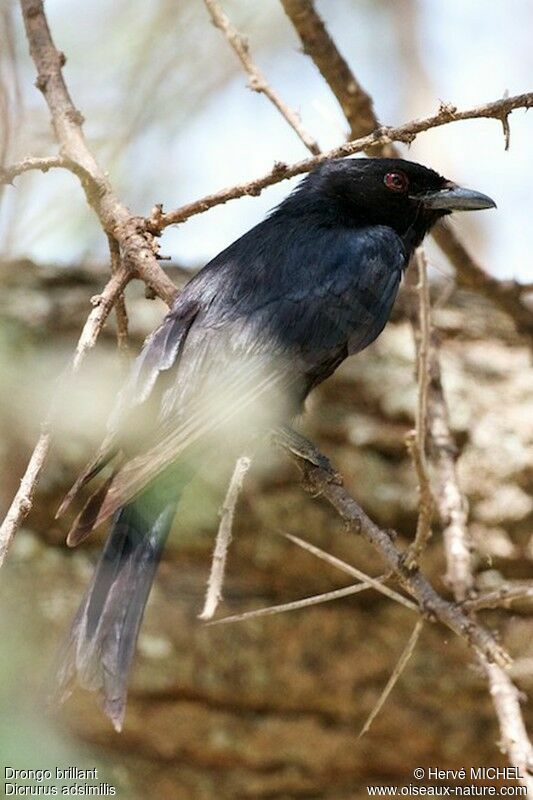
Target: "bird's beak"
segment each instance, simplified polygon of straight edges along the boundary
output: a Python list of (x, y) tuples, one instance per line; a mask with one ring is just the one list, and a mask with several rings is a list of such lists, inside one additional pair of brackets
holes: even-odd
[(477, 191), (461, 187), (449, 182), (444, 188), (416, 196), (416, 200), (420, 202), (427, 208), (436, 210), (449, 211), (481, 210), (491, 208), (496, 208), (496, 203), (488, 196)]

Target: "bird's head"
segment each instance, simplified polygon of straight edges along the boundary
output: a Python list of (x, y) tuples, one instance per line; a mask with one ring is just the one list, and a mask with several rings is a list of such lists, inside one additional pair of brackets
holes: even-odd
[(415, 247), (439, 218), (452, 212), (493, 208), (496, 204), (491, 198), (479, 192), (461, 187), (425, 166), (401, 159), (367, 158), (337, 159), (325, 162), (307, 177), (293, 195), (311, 211), (324, 215), (325, 224), (360, 225), (386, 225), (393, 228), (404, 240), (408, 247)]

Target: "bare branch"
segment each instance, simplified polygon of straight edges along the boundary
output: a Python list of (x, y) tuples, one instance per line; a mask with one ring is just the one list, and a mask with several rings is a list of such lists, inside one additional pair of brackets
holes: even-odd
[(430, 301), (426, 259), (423, 248), (419, 247), (416, 252), (414, 261), (418, 275), (417, 291), (419, 300), (418, 317), (418, 324), (414, 326), (415, 336), (417, 343), (417, 363), (418, 399), (415, 417), (415, 431), (408, 437), (407, 444), (415, 465), (419, 488), (419, 511), (415, 538), (406, 557), (406, 563), (410, 568), (417, 563), (431, 536), (431, 520), (434, 505), (427, 465), (426, 452), (428, 408), (428, 394), (430, 379)]
[(492, 700), (499, 720), (501, 736), (500, 745), (513, 765), (518, 768), (522, 784), (527, 787), (529, 794), (533, 793), (533, 749), (528, 737), (519, 702), (519, 692), (506, 672), (497, 665), (484, 662), (482, 665), (488, 678)]
[[(71, 366), (71, 372), (77, 372), (87, 351), (93, 347), (114, 304), (119, 300), (118, 321), (119, 334), (124, 342), (126, 327), (125, 307), (120, 308), (120, 298), (128, 281), (137, 276), (143, 279), (149, 288), (170, 304), (177, 294), (176, 287), (160, 268), (156, 259), (157, 246), (142, 219), (134, 217), (115, 195), (105, 174), (98, 165), (85, 140), (82, 130), (83, 118), (72, 101), (61, 73), (66, 57), (55, 48), (46, 19), (42, 0), (21, 0), (21, 7), (31, 55), (38, 71), (37, 86), (42, 92), (49, 107), (56, 136), (60, 149), (60, 157), (43, 159), (27, 159), (11, 168), (11, 175), (19, 174), (30, 169), (47, 169), (60, 166), (68, 168), (79, 177), (89, 203), (97, 214), (111, 247), (113, 275), (101, 294), (90, 299), (93, 306), (82, 331)], [(50, 447), (51, 439), (49, 429), (53, 409), (32, 455), (19, 489), (0, 529), (0, 566), (4, 560), (11, 541), (31, 508), (34, 492)]]
[(491, 609), (501, 607), (508, 607), (514, 600), (522, 600), (533, 599), (533, 585), (531, 583), (515, 585), (509, 584), (490, 592), (481, 595), (472, 599), (466, 600), (462, 606), (472, 612), (476, 612), (485, 609)]
[[(473, 583), (470, 542), (467, 526), (467, 505), (459, 486), (456, 471), (457, 452), (449, 428), (448, 415), (441, 383), (437, 336), (433, 338), (429, 410), (431, 438), (437, 485), (437, 502), (445, 527), (443, 533), (447, 566), (446, 578), (453, 590), (456, 600), (463, 601), (471, 590)], [(501, 733), (501, 744), (510, 761), (520, 772), (524, 786), (533, 792), (533, 748), (529, 740), (520, 708), (519, 693), (502, 664), (489, 658), (488, 653), (478, 650), (478, 660), (487, 678)], [(476, 609), (476, 599), (462, 603), (471, 615)]]
[(449, 419), (442, 383), (440, 368), (438, 335), (434, 332), (431, 343), (431, 353), (429, 399), (428, 403), (430, 438), (430, 455), (435, 474), (435, 493), (436, 503), (443, 526), (443, 536), (447, 566), (446, 581), (453, 590), (457, 600), (461, 602), (470, 594), (474, 583), (472, 572), (471, 543), (468, 528), (468, 505), (460, 490), (456, 465), (458, 455), (457, 448), (450, 430)]
[(25, 473), (21, 481), (20, 486), (15, 496), (0, 528), (0, 568), (3, 564), (9, 548), (17, 531), (32, 507), (35, 490), (50, 447), (50, 434), (45, 428), (42, 432), (32, 454)]
[(52, 156), (50, 157), (27, 157), (17, 163), (0, 170), (0, 184), (11, 184), (16, 177), (29, 171), (39, 170), (44, 173), (53, 168), (65, 168), (67, 164), (66, 160), (59, 156)]
[[(329, 34), (323, 21), (314, 6), (313, 0), (281, 0), (284, 10), (291, 21), (302, 43), (304, 52), (311, 57), (339, 103), (350, 127), (350, 139), (356, 139), (366, 135), (380, 127), (374, 108), (372, 99), (360, 84)], [(391, 156), (398, 154), (390, 143), (380, 145), (374, 144), (369, 147), (369, 155)]]
[[(128, 318), (124, 292), (117, 293), (115, 304), (115, 313), (117, 329), (117, 344), (120, 354), (127, 363), (129, 355)], [(111, 274), (117, 274), (121, 269), (121, 261), (120, 248), (118, 243), (112, 236), (108, 235), (108, 242), (111, 260)]]
[(530, 108), (533, 104), (533, 92), (508, 97), (463, 111), (453, 111), (448, 107), (441, 107), (436, 114), (395, 127), (380, 127), (371, 134), (353, 141), (348, 142), (318, 156), (289, 165), (277, 162), (269, 173), (254, 180), (224, 189), (169, 212), (156, 214), (147, 220), (148, 230), (157, 234), (170, 225), (182, 222), (194, 215), (202, 213), (215, 206), (246, 195), (258, 195), (267, 187), (292, 177), (308, 172), (328, 159), (346, 157), (365, 150), (375, 144), (387, 144), (393, 141), (412, 142), (419, 133), (454, 122), (479, 118), (500, 119), (503, 113), (509, 113), (519, 108)]
[(374, 720), (383, 706), (405, 668), (415, 648), (422, 630), (424, 622), (421, 617), (416, 623), (403, 651), (402, 652), (389, 679), (375, 705), (364, 724), (359, 735), (359, 738), (368, 732)]
[(311, 153), (316, 155), (320, 153), (319, 146), (312, 136), (305, 130), (297, 113), (292, 110), (281, 98), (270, 85), (265, 76), (254, 62), (250, 54), (249, 45), (245, 37), (235, 29), (217, 1), (218, 0), (204, 0), (214, 25), (221, 30), (239, 59), (249, 77), (249, 86), (253, 91), (264, 94), (275, 106)]
[(222, 592), (228, 547), (231, 542), (233, 522), (237, 503), (242, 487), (244, 479), (251, 465), (251, 459), (246, 456), (241, 456), (237, 460), (220, 513), (221, 518), (216, 540), (203, 610), (199, 616), (200, 619), (207, 620), (212, 618), (222, 597)]
[(341, 560), (306, 541), (292, 534), (279, 532), (286, 538), (314, 555), (353, 577), (356, 577), (379, 592), (403, 606), (413, 611), (419, 611), (418, 607), (408, 599), (389, 587), (383, 584), (381, 578), (373, 578), (355, 567)]
[(368, 582), (362, 582), (357, 584), (299, 600), (276, 605), (222, 618), (208, 623), (208, 625), (217, 625), (241, 621), (264, 616), (274, 615), (315, 605), (353, 595), (372, 587)]
[[(4, 562), (10, 545), (18, 529), (31, 509), (35, 490), (51, 445), (50, 427), (54, 411), (53, 406), (47, 420), (43, 426), (43, 430), (32, 454), (19, 488), (0, 528), (0, 568)], [(116, 299), (128, 280), (128, 276), (125, 270), (121, 270), (112, 276), (101, 294), (92, 298), (93, 307), (82, 330), (68, 374), (77, 373), (87, 352), (94, 346)]]
[(510, 663), (509, 657), (486, 629), (466, 614), (459, 605), (447, 601), (438, 594), (418, 569), (410, 570), (406, 567), (403, 553), (395, 546), (395, 533), (380, 529), (366, 514), (344, 488), (337, 474), (332, 467), (326, 468), (324, 456), (308, 441), (308, 454), (297, 452), (289, 447), (285, 439), (273, 437), (286, 450), (299, 467), (303, 476), (302, 486), (313, 497), (320, 495), (331, 504), (345, 524), (347, 532), (361, 535), (379, 552), (387, 567), (393, 571), (402, 585), (416, 601), (423, 614), (439, 620), (467, 642), (490, 662), (505, 667)]

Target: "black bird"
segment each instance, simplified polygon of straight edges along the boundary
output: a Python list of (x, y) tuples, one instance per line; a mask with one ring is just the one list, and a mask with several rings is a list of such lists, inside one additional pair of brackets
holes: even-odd
[(59, 513), (63, 512), (80, 488), (110, 463), (111, 474), (91, 498), (71, 529), (67, 542), (74, 546), (96, 526), (113, 514), (111, 529), (90, 585), (75, 618), (63, 655), (59, 672), (60, 692), (66, 696), (76, 675), (81, 684), (100, 693), (104, 710), (120, 731), (125, 713), (128, 673), (151, 584), (183, 489), (198, 467), (217, 454), (232, 460), (259, 434), (288, 421), (299, 412), (308, 393), (331, 374), (344, 359), (368, 346), (380, 333), (388, 320), (408, 259), (437, 220), (453, 211), (495, 207), (490, 197), (460, 187), (424, 166), (398, 159), (348, 159), (323, 162), (268, 217), (218, 255), (190, 280), (159, 327), (148, 338), (118, 401), (105, 443), (66, 497)]

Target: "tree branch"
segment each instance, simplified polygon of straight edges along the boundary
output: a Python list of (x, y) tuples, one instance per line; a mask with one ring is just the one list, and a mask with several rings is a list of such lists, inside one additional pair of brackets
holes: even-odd
[(427, 271), (427, 263), (423, 248), (419, 247), (415, 254), (413, 266), (416, 266), (418, 279), (417, 290), (418, 300), (418, 312), (414, 314), (413, 329), (417, 346), (417, 369), (418, 397), (415, 415), (415, 430), (407, 437), (407, 445), (413, 460), (418, 479), (419, 499), (419, 510), (415, 538), (408, 551), (406, 562), (410, 567), (416, 565), (431, 536), (431, 522), (434, 505), (426, 456), (428, 417), (428, 398), (430, 378), (430, 334), (431, 330), (429, 285)]
[(133, 215), (119, 199), (115, 193), (106, 175), (97, 162), (87, 144), (82, 129), (83, 117), (73, 103), (63, 78), (62, 69), (66, 60), (64, 54), (58, 51), (53, 42), (44, 11), (42, 0), (21, 0), (21, 6), (30, 52), (38, 73), (36, 86), (42, 92), (50, 111), (54, 130), (60, 149), (60, 157), (66, 167), (79, 177), (89, 203), (96, 213), (105, 232), (113, 237), (119, 244), (124, 264), (133, 277), (139, 277), (160, 297), (170, 305), (177, 293), (176, 288), (160, 267), (155, 257), (156, 247), (143, 219)]
[(292, 448), (285, 432), (284, 436), (275, 435), (273, 440), (286, 450), (301, 470), (303, 487), (313, 497), (320, 495), (332, 505), (346, 525), (347, 532), (362, 535), (380, 555), (388, 569), (392, 570), (404, 588), (416, 601), (422, 613), (429, 618), (437, 619), (466, 641), (489, 662), (505, 667), (509, 665), (510, 659), (503, 649), (497, 644), (490, 633), (464, 612), (458, 604), (447, 601), (438, 594), (418, 569), (411, 570), (406, 566), (404, 554), (395, 546), (395, 532), (382, 530), (371, 520), (344, 488), (339, 476), (330, 465), (326, 466), (327, 460), (309, 441), (305, 452), (300, 437), (298, 448)]
[(153, 214), (147, 221), (148, 230), (157, 234), (170, 225), (182, 222), (194, 215), (205, 212), (213, 207), (247, 195), (254, 196), (258, 195), (267, 187), (301, 174), (307, 173), (323, 162), (333, 158), (346, 157), (365, 150), (375, 144), (387, 144), (393, 141), (411, 142), (422, 132), (454, 122), (482, 118), (501, 120), (502, 115), (509, 114), (515, 109), (533, 107), (533, 92), (502, 99), (460, 112), (443, 105), (436, 114), (395, 127), (380, 127), (371, 134), (339, 146), (318, 156), (289, 165), (278, 161), (270, 172), (254, 180), (221, 190), (169, 212)]
[[(380, 127), (374, 108), (372, 99), (358, 81), (330, 35), (322, 19), (316, 10), (312, 0), (281, 0), (284, 10), (294, 27), (302, 43), (304, 53), (312, 59), (339, 103), (350, 127), (350, 134), (349, 138), (353, 140), (365, 136)], [(369, 145), (369, 155), (388, 157), (398, 155), (391, 143)]]
[[(31, 509), (35, 490), (51, 446), (51, 428), (54, 417), (54, 403), (31, 456), (19, 488), (0, 528), (0, 568), (4, 562), (9, 548), (18, 529)], [(121, 293), (129, 278), (127, 271), (122, 269), (113, 274), (101, 294), (90, 299), (93, 307), (86, 321), (78, 342), (71, 364), (61, 384), (71, 375), (78, 371), (88, 351), (94, 346), (118, 295)]]
[(221, 30), (240, 61), (249, 78), (249, 86), (253, 91), (264, 94), (275, 106), (311, 153), (316, 155), (320, 153), (319, 145), (311, 135), (305, 130), (297, 113), (292, 110), (281, 98), (270, 85), (265, 76), (252, 59), (246, 38), (233, 27), (229, 19), (222, 9), (217, 0), (204, 0), (214, 25)]
[(231, 542), (234, 516), (236, 507), (243, 483), (251, 464), (251, 459), (247, 456), (241, 455), (237, 460), (220, 513), (220, 523), (215, 544), (205, 600), (203, 609), (198, 618), (209, 621), (214, 615), (222, 596), (222, 592), (228, 548)]
[(27, 157), (17, 163), (0, 170), (0, 184), (11, 184), (16, 177), (29, 171), (39, 170), (44, 173), (53, 168), (65, 168), (68, 162), (63, 158), (59, 156), (52, 156), (50, 157)]
[[(50, 110), (53, 127), (60, 149), (60, 156), (41, 159), (26, 159), (2, 173), (2, 178), (14, 176), (30, 169), (46, 170), (52, 167), (65, 167), (79, 177), (88, 202), (96, 213), (107, 236), (111, 251), (112, 276), (101, 294), (92, 298), (93, 309), (86, 320), (69, 371), (77, 372), (88, 350), (93, 347), (114, 305), (118, 302), (117, 321), (119, 341), (124, 346), (127, 333), (127, 320), (123, 298), (123, 289), (133, 277), (140, 277), (150, 290), (170, 304), (178, 293), (176, 287), (159, 266), (156, 259), (158, 246), (142, 218), (135, 217), (120, 201), (86, 143), (82, 130), (83, 118), (74, 105), (63, 78), (62, 69), (66, 60), (64, 55), (55, 48), (46, 18), (42, 0), (21, 0), (21, 6), (30, 52), (38, 72), (36, 85), (43, 94)], [(50, 423), (53, 418), (53, 407), (30, 459), (24, 476), (0, 529), (0, 567), (16, 532), (31, 509), (34, 492), (51, 445)]]

